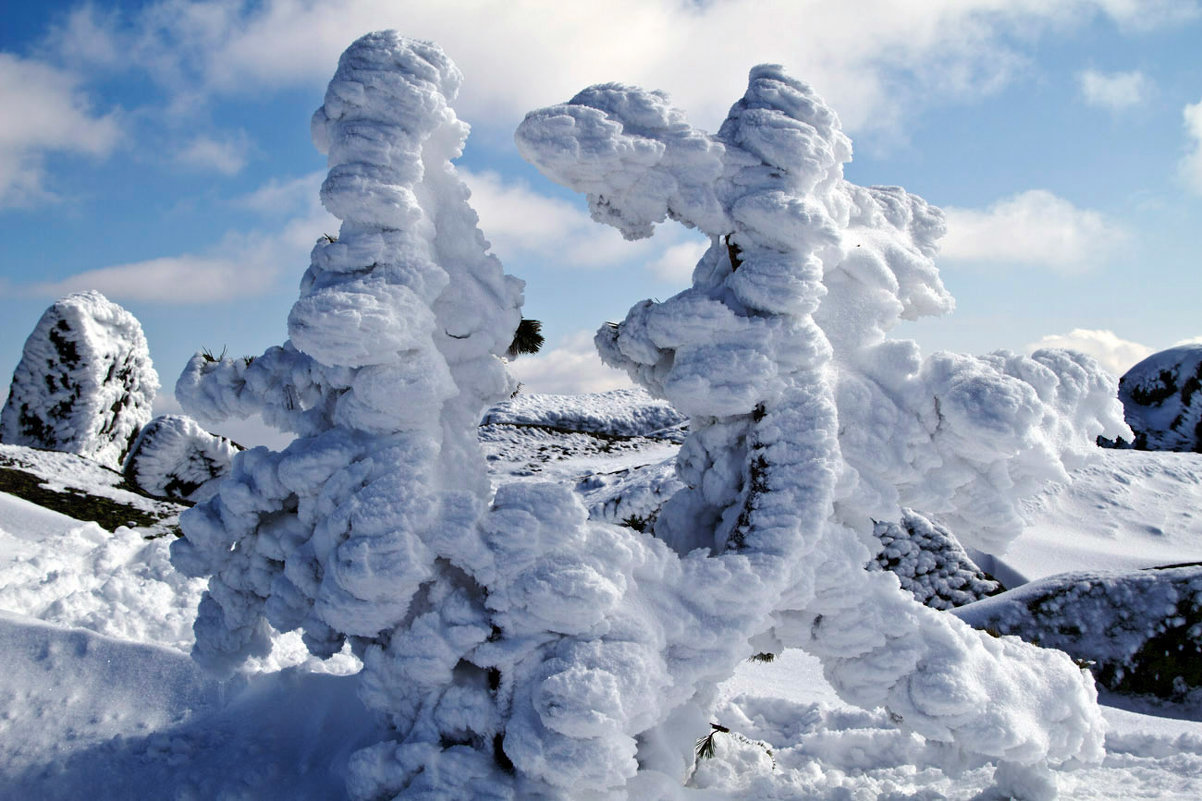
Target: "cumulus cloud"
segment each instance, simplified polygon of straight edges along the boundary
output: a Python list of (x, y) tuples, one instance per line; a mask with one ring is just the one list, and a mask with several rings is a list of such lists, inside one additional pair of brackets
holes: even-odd
[(1096, 359), (1103, 367), (1116, 376), (1121, 376), (1131, 367), (1152, 353), (1153, 349), (1145, 345), (1120, 338), (1113, 331), (1077, 328), (1063, 334), (1047, 335), (1026, 347), (1028, 353), (1041, 348), (1059, 348), (1079, 351)]
[(1190, 189), (1198, 194), (1202, 194), (1202, 99), (1197, 103), (1185, 106), (1183, 110), (1183, 117), (1189, 142), (1187, 152), (1179, 165), (1180, 174)]
[[(868, 14), (862, 5), (768, 0), (681, 3), (676, 0), (579, 0), (547, 13), (544, 0), (524, 0), (473, 7), (471, 25), (463, 25), (463, 14), (440, 0), (417, 0), (399, 5), (391, 0), (281, 0), (252, 4), (208, 0), (158, 0), (136, 13), (130, 26), (92, 15), (75, 20), (97, 53), (123, 52), (176, 91), (238, 93), (270, 87), (324, 84), (346, 44), (365, 31), (387, 27), (439, 42), (469, 77), (457, 108), (466, 119), (511, 131), (525, 110), (565, 99), (587, 84), (614, 79), (667, 89), (701, 126), (714, 126), (742, 91), (747, 68), (758, 62), (778, 62), (813, 83), (838, 108), (850, 130), (888, 130), (909, 109), (937, 98), (993, 91), (1026, 66), (1021, 46), (1038, 30), (1086, 24), (1101, 14), (1126, 27), (1153, 27), (1174, 22), (1196, 10), (1196, 3), (1171, 0), (1066, 0), (1056, 3), (1028, 0), (999, 4), (995, 0), (919, 3), (875, 3)], [(125, 38), (124, 47), (101, 47), (95, 37)]]
[(593, 332), (579, 331), (564, 338), (551, 349), (542, 351), (537, 355), (520, 357), (509, 365), (509, 371), (523, 384), (523, 391), (535, 393), (570, 394), (597, 392), (634, 386), (625, 372), (608, 367), (601, 362), (593, 343)]
[(238, 174), (246, 166), (249, 148), (249, 140), (243, 132), (218, 138), (204, 135), (199, 136), (186, 143), (178, 153), (177, 160), (187, 167), (200, 170), (213, 170), (226, 176)]
[(690, 283), (694, 268), (701, 257), (709, 247), (709, 240), (691, 240), (673, 245), (665, 249), (662, 255), (657, 259), (649, 264), (649, 269), (663, 281)]
[(100, 156), (108, 154), (118, 144), (119, 126), (115, 114), (95, 116), (77, 77), (43, 63), (0, 52), (0, 96), (4, 103), (4, 113), (0, 115), (0, 207), (26, 205), (54, 197), (45, 184), (44, 158), (48, 153), (63, 152)]
[(1139, 71), (1110, 73), (1104, 73), (1094, 70), (1086, 70), (1077, 74), (1078, 82), (1083, 98), (1087, 104), (1117, 112), (1137, 105), (1144, 101), (1151, 88), (1151, 81)]
[(625, 241), (617, 230), (594, 222), (581, 205), (539, 193), (521, 181), (505, 181), (498, 173), (487, 171), (474, 173), (460, 168), (459, 173), (472, 191), (471, 204), (479, 215), (481, 228), (492, 246), (492, 251), (512, 270), (517, 270), (524, 261), (532, 259), (557, 263), (565, 267), (599, 268), (639, 259), (649, 262), (653, 269), (687, 232), (678, 225), (666, 224), (654, 238), (632, 242)]
[(948, 231), (941, 243), (941, 254), (945, 260), (982, 263), (1049, 267), (1067, 273), (1082, 272), (1107, 259), (1117, 247), (1127, 240), (1128, 234), (1120, 225), (1096, 211), (1078, 208), (1068, 201), (1045, 190), (1030, 190), (997, 202), (984, 210), (951, 207), (945, 209)]
[(304, 190), (308, 190), (309, 202), (304, 215), (292, 217), (275, 230), (227, 233), (210, 252), (199, 254), (181, 254), (103, 267), (82, 272), (59, 281), (38, 283), (24, 288), (26, 293), (41, 297), (57, 297), (70, 292), (94, 289), (118, 301), (127, 300), (152, 301), (174, 305), (198, 305), (263, 294), (274, 289), (282, 274), (294, 274), (306, 263), (314, 242), (322, 233), (337, 230), (340, 223), (317, 204), (315, 187), (311, 186), (312, 175), (293, 182), (269, 185), (234, 202), (251, 206), (273, 197), (286, 204), (300, 202), (295, 198)]

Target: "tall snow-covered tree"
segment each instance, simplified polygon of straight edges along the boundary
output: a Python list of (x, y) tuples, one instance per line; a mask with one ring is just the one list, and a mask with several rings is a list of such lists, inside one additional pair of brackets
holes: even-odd
[(998, 760), (998, 783), (1054, 795), (1046, 765), (1100, 756), (1102, 727), (1091, 682), (1066, 656), (978, 633), (898, 592), (896, 576), (866, 572), (874, 519), (899, 519), (902, 503), (939, 516), (979, 548), (1001, 549), (1022, 528), (1018, 502), (1027, 493), (1085, 458), (1097, 433), (1123, 430), (1110, 379), (1091, 359), (1064, 352), (1041, 351), (1029, 359), (1005, 352), (978, 359), (941, 353), (923, 360), (915, 343), (886, 336), (897, 321), (948, 311), (952, 304), (932, 261), (943, 226), (940, 212), (898, 187), (856, 187), (842, 177), (852, 149), (834, 113), (810, 88), (768, 65), (752, 69), (748, 89), (714, 136), (693, 128), (663, 94), (610, 83), (586, 89), (567, 103), (531, 113), (517, 131), (522, 153), (552, 178), (587, 195), (592, 215), (632, 239), (650, 236), (656, 224), (672, 219), (709, 235), (712, 244), (695, 269), (692, 287), (665, 302), (639, 302), (620, 325), (603, 327), (595, 338), (603, 359), (691, 416), (691, 430), (677, 461), (684, 487), (662, 508), (654, 533), (688, 561), (705, 548), (711, 562), (747, 563), (747, 574), (718, 579), (746, 587), (740, 598), (706, 585), (726, 601), (718, 614), (743, 621), (739, 640), (771, 648), (801, 646), (819, 656), (833, 685), (850, 703), (888, 707), (899, 722), (919, 733)]
[(94, 290), (67, 295), (48, 308), (25, 343), (0, 420), (0, 439), (6, 443), (79, 454), (118, 470), (140, 428), (151, 419), (153, 403), (159, 384), (140, 324), (132, 314)]

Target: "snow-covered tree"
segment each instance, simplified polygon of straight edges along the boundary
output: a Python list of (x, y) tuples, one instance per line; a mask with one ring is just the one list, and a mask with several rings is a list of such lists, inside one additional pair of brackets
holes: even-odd
[(69, 294), (48, 308), (26, 341), (0, 420), (0, 438), (5, 443), (78, 454), (118, 470), (141, 427), (151, 419), (152, 406), (159, 383), (140, 324), (134, 316), (96, 291)]
[(147, 494), (177, 500), (203, 501), (214, 493), (216, 480), (228, 473), (233, 455), (243, 449), (228, 438), (205, 431), (195, 420), (184, 415), (161, 415), (143, 426), (126, 459), (123, 471), (127, 481)]
[[(613, 84), (589, 87), (567, 103), (530, 113), (517, 132), (522, 153), (553, 179), (587, 194), (593, 216), (633, 239), (649, 236), (667, 218), (701, 230), (712, 242), (693, 274), (693, 286), (665, 302), (642, 301), (616, 326), (604, 326), (595, 338), (603, 358), (692, 417), (691, 431), (677, 461), (685, 486), (663, 506), (654, 533), (692, 565), (703, 548), (730, 573), (696, 585), (722, 601), (714, 610), (729, 641), (766, 647), (801, 646), (821, 657), (829, 680), (846, 700), (868, 707), (886, 706), (900, 723), (924, 735), (999, 760), (999, 783), (1026, 783), (1052, 793), (1042, 765), (1100, 756), (1102, 727), (1090, 680), (1062, 654), (990, 637), (916, 603), (888, 572), (867, 573), (874, 519), (899, 519), (902, 503), (939, 516), (974, 546), (999, 550), (1021, 529), (1020, 498), (1086, 457), (1096, 434), (1123, 430), (1110, 379), (1093, 361), (1075, 354), (1043, 350), (1030, 359), (1003, 352), (982, 358), (940, 353), (923, 360), (915, 343), (886, 337), (896, 321), (948, 311), (952, 304), (932, 261), (943, 226), (940, 212), (898, 187), (856, 187), (842, 177), (852, 149), (834, 114), (813, 91), (773, 66), (759, 66), (716, 136), (694, 129), (661, 93)], [(739, 653), (713, 653), (715, 673)]]
[(1202, 344), (1189, 344), (1174, 347), (1151, 355), (1134, 366), (1119, 381), (1119, 397), (1123, 404), (1126, 420), (1134, 433), (1134, 447), (1143, 450), (1163, 450), (1202, 453)]
[(971, 523), (982, 543), (1013, 533), (1017, 495), (1079, 454), (1075, 437), (1107, 428), (1114, 410), (1095, 365), (1066, 356), (919, 359), (914, 345), (883, 338), (895, 318), (945, 309), (950, 302), (930, 261), (939, 213), (901, 190), (853, 188), (840, 174), (850, 150), (833, 114), (805, 87), (763, 67), (717, 137), (691, 129), (661, 95), (612, 86), (589, 89), (570, 103), (530, 115), (520, 133), (521, 146), (541, 167), (590, 192), (595, 214), (635, 236), (668, 215), (706, 231), (714, 239), (689, 291), (663, 304), (641, 303), (623, 325), (601, 335), (604, 352), (694, 419), (679, 461), (683, 482), (651, 533), (591, 521), (569, 487), (521, 482), (490, 489), (475, 430), (484, 407), (512, 391), (501, 360), (520, 322), (520, 285), (491, 257), (452, 165), (467, 132), (449, 107), (461, 77), (439, 48), (386, 32), (361, 38), (346, 51), (313, 124), (314, 139), (330, 156), (322, 202), (343, 221), (338, 239), (319, 240), (289, 319), (289, 341), (253, 360), (193, 358), (176, 387), (182, 404), (203, 420), (256, 412), (299, 437), (281, 453), (259, 448), (239, 454), (214, 499), (184, 514), (172, 560), (188, 574), (212, 576), (196, 622), (196, 658), (221, 670), (270, 647), (270, 629), (300, 629), (313, 654), (331, 654), (347, 643), (362, 657), (361, 698), (389, 723), (390, 737), (353, 755), (348, 783), (353, 798), (679, 799), (718, 683), (752, 652), (799, 644), (822, 656), (835, 687), (856, 703), (888, 706), (900, 722), (930, 737), (999, 760), (999, 781), (1049, 788), (1044, 765), (1100, 755), (1101, 727), (1090, 682), (1065, 655), (982, 635), (902, 594), (895, 576), (865, 571), (873, 519), (896, 519), (902, 501)]

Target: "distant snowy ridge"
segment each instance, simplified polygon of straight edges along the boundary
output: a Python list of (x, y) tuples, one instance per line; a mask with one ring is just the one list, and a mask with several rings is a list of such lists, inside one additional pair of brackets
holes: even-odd
[(666, 401), (654, 399), (644, 389), (620, 389), (606, 392), (578, 395), (520, 394), (491, 408), (484, 417), (482, 424), (506, 424), (539, 425), (566, 431), (600, 433), (616, 436), (652, 436), (679, 437), (679, 432), (671, 430), (686, 424), (687, 418)]

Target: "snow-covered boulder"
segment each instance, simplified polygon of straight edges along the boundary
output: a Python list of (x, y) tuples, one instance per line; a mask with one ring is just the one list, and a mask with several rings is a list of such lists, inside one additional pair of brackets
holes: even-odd
[(1119, 397), (1124, 407), (1126, 421), (1134, 433), (1134, 447), (1141, 450), (1160, 450), (1202, 453), (1202, 343), (1175, 347), (1154, 354), (1133, 366), (1119, 381)]
[(26, 342), (0, 420), (0, 442), (82, 455), (119, 471), (138, 430), (152, 418), (152, 406), (159, 383), (140, 324), (134, 316), (96, 291), (67, 295), (48, 308)]
[(227, 438), (207, 432), (193, 419), (184, 415), (161, 415), (143, 427), (132, 447), (124, 465), (124, 475), (130, 483), (149, 495), (177, 500), (198, 501), (208, 499), (215, 490), (215, 482), (229, 472), (232, 458), (242, 448)]
[(902, 588), (912, 593), (921, 603), (932, 608), (945, 610), (961, 606), (998, 593), (1003, 589), (998, 582), (988, 577), (972, 560), (954, 535), (945, 527), (910, 509), (904, 509), (900, 523), (889, 521), (875, 523), (873, 534), (880, 542), (880, 550), (871, 566), (878, 569), (888, 570), (898, 577)]
[(1073, 572), (1049, 577), (955, 610), (954, 614), (978, 628), (1004, 635), (1014, 635), (1046, 647), (1060, 649), (1089, 665), (1099, 683), (1118, 693), (1151, 695), (1179, 699), (1202, 688), (1202, 565), (1193, 565), (1134, 571)]

